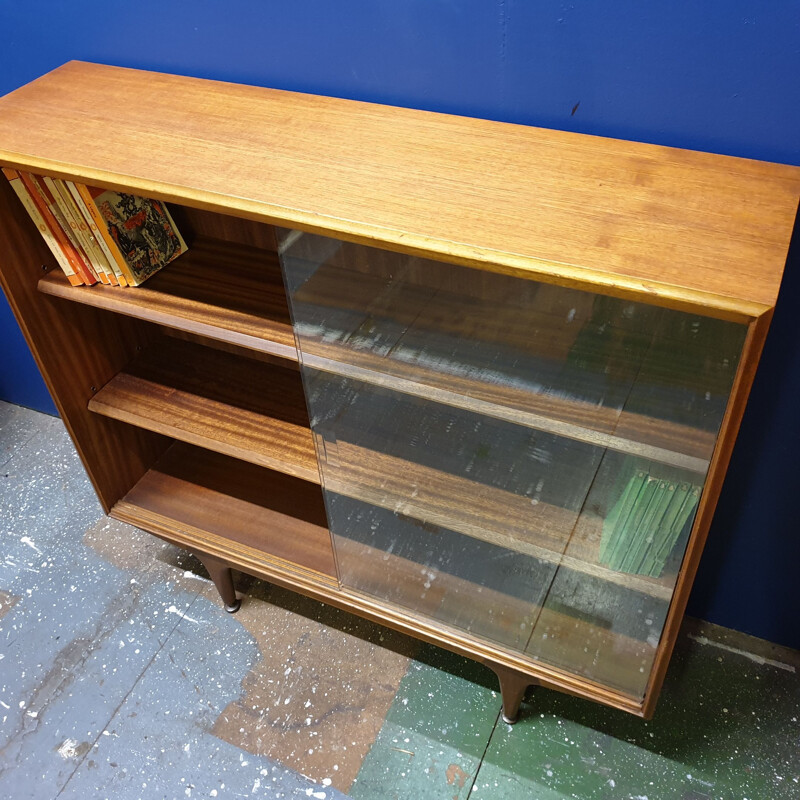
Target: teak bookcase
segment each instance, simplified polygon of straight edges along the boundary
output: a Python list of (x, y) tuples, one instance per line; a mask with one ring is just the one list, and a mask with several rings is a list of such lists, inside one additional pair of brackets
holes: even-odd
[(0, 164), (169, 201), (191, 250), (139, 289), (69, 287), (8, 184), (0, 184), (0, 270), (5, 291), (106, 512), (198, 554), (231, 611), (237, 608), (231, 566), (483, 662), (499, 676), (505, 719), (514, 720), (526, 686), (537, 683), (645, 716), (653, 712), (775, 304), (800, 193), (800, 171), (790, 167), (501, 123), (73, 62), (0, 99)]

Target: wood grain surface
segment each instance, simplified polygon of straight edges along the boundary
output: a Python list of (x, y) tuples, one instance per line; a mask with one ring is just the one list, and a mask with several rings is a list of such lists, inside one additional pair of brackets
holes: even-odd
[(744, 320), (757, 317), (774, 305), (800, 194), (799, 168), (570, 133), (385, 106), (75, 62), (71, 62), (0, 100), (0, 163), (266, 221), (493, 270), (534, 276), (565, 285), (589, 286), (622, 296), (648, 296), (652, 302)]
[(76, 293), (60, 271), (54, 270), (41, 277), (39, 290), (74, 302), (161, 324), (296, 361), (297, 353), (277, 258), (274, 252), (217, 240), (202, 239), (193, 243), (191, 249), (141, 286), (131, 290), (99, 284)]
[(326, 522), (323, 500), (319, 487), (304, 481), (183, 443), (175, 443), (115, 507), (113, 515), (146, 527), (146, 515), (161, 518), (157, 525), (170, 527), (201, 548), (206, 539), (241, 544), (274, 559), (279, 559), (326, 576), (335, 577), (336, 572), (332, 546)]
[(151, 346), (100, 390), (88, 403), (91, 411), (200, 446), (319, 484), (319, 472), (300, 377), (296, 371), (284, 369), (194, 344), (166, 338)]

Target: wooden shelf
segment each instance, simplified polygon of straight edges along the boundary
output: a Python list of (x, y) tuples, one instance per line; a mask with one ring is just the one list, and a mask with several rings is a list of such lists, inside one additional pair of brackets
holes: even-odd
[[(410, 259), (344, 244), (318, 266), (308, 260), (312, 246), (301, 239), (292, 247), (303, 256), (287, 254), (294, 270), (312, 274), (295, 292), (293, 300), (299, 309), (298, 336), (304, 366), (399, 392), (702, 474), (706, 473), (716, 439), (714, 432), (626, 410), (625, 403), (647, 361), (661, 309), (639, 307), (638, 312), (653, 317), (649, 334), (619, 329), (616, 343), (605, 347), (601, 369), (617, 375), (616, 396), (581, 397), (578, 387), (571, 385), (582, 370), (567, 363), (583, 353), (576, 341), (583, 326), (613, 330), (613, 316), (591, 323), (594, 296), (580, 292), (556, 294), (548, 287), (498, 275), (486, 282), (486, 274), (445, 264)], [(480, 369), (469, 362), (476, 348), (482, 351), (484, 367)], [(552, 384), (536, 385), (543, 373), (551, 373)], [(516, 362), (528, 358), (529, 374)], [(624, 303), (611, 301), (619, 314)]]
[[(244, 358), (179, 341), (164, 340), (145, 352), (90, 399), (89, 410), (192, 444), (315, 483), (320, 480), (298, 372), (261, 365)], [(616, 572), (597, 563), (596, 525), (581, 518), (581, 539), (573, 536), (580, 515), (543, 502), (533, 506), (528, 498), (339, 440), (335, 446), (326, 444), (326, 455), (331, 461), (325, 489), (573, 570), (668, 601), (674, 578), (656, 579)]]
[[(429, 525), (438, 526), (572, 570), (593, 576), (618, 585), (665, 600), (671, 599), (674, 575), (659, 579), (613, 571), (597, 563), (598, 547), (597, 523), (574, 512), (541, 502), (534, 506), (528, 498), (340, 441), (329, 455), (337, 464), (325, 482), (326, 489), (424, 522)], [(573, 535), (577, 528), (580, 538)]]
[[(714, 436), (687, 426), (670, 425), (648, 418), (625, 415), (626, 429), (630, 436), (619, 436), (563, 420), (564, 417), (585, 418), (594, 411), (590, 405), (567, 400), (562, 402), (550, 398), (541, 403), (551, 410), (558, 405), (558, 412), (552, 416), (482, 399), (480, 395), (490, 394), (490, 387), (478, 385), (474, 382), (436, 375), (434, 386), (424, 381), (435, 379), (414, 369), (412, 380), (385, 371), (388, 365), (385, 360), (368, 353), (353, 354), (326, 343), (316, 343), (303, 352), (303, 366), (423, 399), (458, 408), (567, 438), (705, 475), (710, 459), (636, 440), (633, 436), (639, 434), (663, 441), (668, 440), (670, 429), (687, 445), (686, 449), (707, 452), (713, 448)], [(520, 404), (526, 401), (529, 408), (537, 408), (537, 399), (528, 392), (492, 389), (494, 397), (506, 395), (506, 400)], [(394, 361), (389, 368), (395, 371), (404, 371)], [(457, 392), (441, 386), (458, 386)]]
[(111, 510), (111, 515), (118, 519), (144, 528), (189, 547), (194, 544), (202, 550), (203, 544), (235, 549), (239, 546), (260, 554), (264, 561), (290, 571), (318, 573), (319, 579), (328, 583), (337, 576), (321, 490), (313, 484), (203, 449), (179, 443), (174, 445)]
[(61, 270), (51, 270), (39, 282), (39, 291), (75, 302), (141, 319), (295, 361), (298, 356), (276, 253), (255, 247), (210, 239), (200, 239), (192, 243), (188, 251), (140, 287), (122, 288), (98, 284), (91, 287), (71, 287)]
[[(320, 489), (316, 486), (189, 445), (175, 444), (110, 512), (118, 520), (143, 527), (179, 544), (225, 548), (262, 561), (265, 565), (331, 586), (336, 573)], [(382, 553), (370, 554), (365, 546), (339, 537), (338, 543), (352, 568), (361, 570), (361, 586), (369, 579), (377, 597), (391, 597), (395, 603), (467, 626), (471, 635), (490, 641), (501, 641), (519, 631), (520, 620), (527, 619), (526, 632), (516, 647), (524, 650), (528, 640), (536, 642), (529, 655), (554, 667), (582, 667), (591, 672), (594, 649), (611, 655), (594, 678), (627, 687), (635, 680), (639, 665), (652, 661), (654, 648), (648, 643), (600, 628), (547, 607), (542, 608), (442, 572), (432, 588), (425, 588), (425, 573), (419, 565), (398, 556)], [(540, 635), (552, 628), (576, 628), (567, 638)], [(374, 569), (375, 557), (385, 566), (381, 572)]]
[(320, 479), (299, 373), (294, 370), (268, 365), (188, 342), (165, 338), (144, 352), (100, 390), (88, 403), (91, 411), (318, 484)]

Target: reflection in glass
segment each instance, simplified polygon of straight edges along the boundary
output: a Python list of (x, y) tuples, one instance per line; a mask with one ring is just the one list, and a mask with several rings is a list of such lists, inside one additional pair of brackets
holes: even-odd
[(345, 585), (541, 661), (642, 697), (744, 341), (744, 326), (619, 299), (287, 231), (280, 247), (341, 581)]

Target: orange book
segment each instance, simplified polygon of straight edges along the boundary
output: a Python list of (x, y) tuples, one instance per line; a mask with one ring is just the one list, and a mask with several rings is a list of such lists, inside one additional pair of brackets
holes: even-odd
[[(112, 248), (117, 249), (109, 236), (105, 225), (87, 191), (85, 186), (69, 181), (64, 181), (64, 183), (90, 229), (97, 244), (101, 248), (111, 272), (110, 276), (112, 284), (126, 287), (127, 281)], [(97, 214), (97, 218), (93, 217), (92, 210)], [(84, 195), (86, 191), (89, 203)]]
[(97, 195), (102, 194), (103, 190), (89, 187), (75, 182), (74, 186), (85, 207), (85, 211), (93, 220), (99, 234), (98, 240), (106, 247), (107, 255), (119, 282), (120, 286), (128, 286), (129, 282), (126, 275), (127, 264), (115, 241), (109, 233), (106, 222), (94, 202), (93, 193)]
[(27, 189), (17, 171), (9, 168), (2, 168), (3, 172), (45, 241), (47, 245), (69, 281), (74, 286), (83, 285), (83, 281), (76, 273), (55, 237), (45, 221), (43, 216)]
[(82, 284), (93, 285), (97, 281), (88, 271), (83, 261), (72, 245), (66, 234), (50, 209), (34, 180), (34, 176), (29, 173), (19, 171), (19, 175), (27, 191), (54, 237), (64, 255), (69, 262), (71, 267)]
[(94, 265), (91, 257), (84, 244), (77, 225), (66, 208), (51, 177), (34, 175), (34, 182), (42, 191), (46, 201), (50, 204), (52, 213), (62, 226), (65, 233), (79, 254), (89, 271), (97, 280), (102, 280), (100, 271)]
[(36, 204), (76, 273), (85, 285), (93, 285), (99, 281), (89, 268), (81, 253), (74, 244), (67, 230), (65, 230), (59, 218), (60, 214), (55, 207), (55, 203), (52, 197), (48, 198), (49, 193), (43, 181), (31, 173), (19, 172), (20, 176), (26, 188)]
[(21, 173), (24, 181), (26, 176), (30, 178), (31, 183), (37, 193), (50, 212), (57, 225), (69, 243), (72, 252), (80, 265), (81, 274), (87, 284), (91, 285), (99, 280), (74, 235), (58, 204), (46, 184), (42, 176), (31, 173)]
[(68, 191), (63, 180), (45, 177), (45, 181), (84, 252), (92, 267), (104, 284), (110, 284), (109, 269), (102, 252), (96, 243), (84, 218)]

